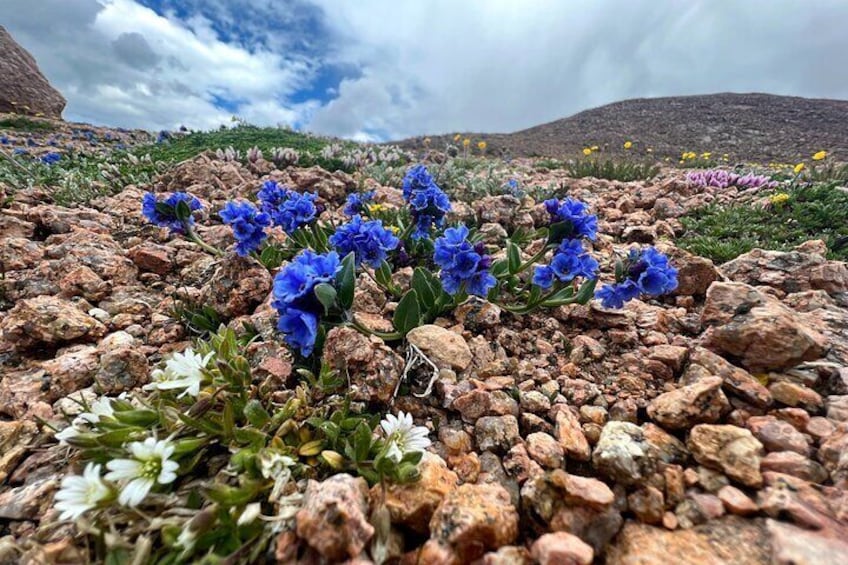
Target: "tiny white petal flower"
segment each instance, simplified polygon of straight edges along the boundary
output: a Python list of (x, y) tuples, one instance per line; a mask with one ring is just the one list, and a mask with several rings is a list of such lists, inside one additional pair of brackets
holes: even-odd
[(112, 408), (111, 401), (108, 397), (102, 397), (93, 401), (90, 405), (90, 412), (80, 413), (79, 418), (89, 423), (94, 424), (98, 423), (102, 417), (113, 417), (114, 413), (114, 409)]
[(87, 511), (96, 507), (99, 502), (107, 498), (111, 493), (109, 486), (104, 483), (100, 476), (101, 465), (90, 463), (85, 468), (82, 476), (67, 476), (62, 480), (61, 487), (54, 498), (56, 509), (61, 511), (60, 520), (77, 519)]
[(68, 445), (68, 440), (75, 437), (81, 433), (74, 425), (71, 425), (57, 433), (53, 436), (60, 442), (60, 445)]
[(119, 481), (127, 481), (118, 498), (120, 503), (131, 507), (139, 504), (147, 495), (156, 483), (165, 484), (173, 482), (177, 477), (176, 471), (179, 467), (178, 463), (169, 460), (176, 447), (168, 440), (157, 440), (153, 437), (149, 437), (142, 442), (131, 442), (128, 447), (132, 459), (116, 459), (107, 463), (108, 472), (105, 477), (110, 480)]
[(387, 457), (399, 462), (406, 454), (423, 451), (431, 444), (428, 436), (429, 432), (424, 426), (415, 426), (411, 414), (400, 411), (396, 417), (388, 413), (380, 424), (385, 434), (388, 445)]
[(191, 348), (187, 348), (183, 353), (176, 353), (167, 361), (164, 369), (154, 370), (151, 374), (152, 382), (144, 386), (143, 390), (161, 390), (184, 389), (180, 397), (188, 394), (195, 397), (199, 395), (199, 390), (204, 378), (203, 371), (213, 356), (212, 351), (204, 356), (194, 352)]
[(249, 503), (242, 512), (237, 521), (237, 525), (242, 526), (253, 522), (261, 515), (261, 502)]

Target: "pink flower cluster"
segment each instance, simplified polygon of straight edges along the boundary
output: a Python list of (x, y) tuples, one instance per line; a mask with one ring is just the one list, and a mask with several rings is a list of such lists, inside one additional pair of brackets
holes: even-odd
[(726, 188), (732, 186), (743, 188), (773, 188), (778, 185), (777, 181), (773, 181), (770, 177), (749, 173), (745, 175), (740, 175), (729, 171), (718, 169), (712, 169), (700, 171), (692, 171), (686, 174), (687, 181), (696, 185), (704, 187), (711, 187)]

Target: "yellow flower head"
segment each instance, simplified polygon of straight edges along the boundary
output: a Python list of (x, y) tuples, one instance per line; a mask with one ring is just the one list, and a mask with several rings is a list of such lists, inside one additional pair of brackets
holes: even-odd
[(397, 226), (389, 226), (389, 230), (394, 234), (396, 235), (400, 233), (400, 228)]
[(386, 210), (386, 206), (383, 204), (376, 203), (378, 204), (373, 204), (369, 205), (367, 209), (368, 209), (369, 213), (373, 214), (381, 212)]
[(454, 143), (455, 142), (459, 142), (460, 138), (461, 140), (461, 136), (460, 134), (456, 134), (453, 138)]
[(588, 147), (587, 147), (582, 150), (582, 151), (585, 156), (587, 156), (591, 155), (592, 151), (592, 149)]
[(633, 143), (632, 142), (628, 140), (623, 144), (624, 149), (628, 149), (632, 148)]
[(488, 144), (484, 141), (480, 141), (477, 145), (478, 149), (482, 151), (486, 149), (487, 145)]
[(594, 145), (589, 148), (593, 151), (598, 151), (599, 149), (600, 148), (596, 145)]
[(771, 204), (776, 205), (780, 205), (788, 201), (790, 198), (789, 194), (785, 193), (778, 193), (771, 196), (770, 199)]
[(804, 170), (805, 166), (805, 164), (803, 163), (799, 163), (795, 165), (793, 169), (795, 174), (799, 174), (800, 173)]
[(710, 158), (711, 154), (710, 152), (705, 152), (701, 154), (702, 159), (706, 160)]
[(827, 155), (826, 151), (822, 150), (815, 153), (812, 157), (813, 160), (818, 161), (825, 159)]
[(471, 144), (470, 139), (467, 138), (463, 140), (463, 146), (466, 147), (467, 147)]

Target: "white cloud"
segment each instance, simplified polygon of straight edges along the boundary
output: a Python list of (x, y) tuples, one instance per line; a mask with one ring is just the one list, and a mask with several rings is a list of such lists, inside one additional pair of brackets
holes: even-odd
[[(848, 84), (839, 71), (846, 63), (848, 40), (842, 25), (848, 18), (848, 1), (819, 0), (813, 10), (805, 0), (691, 0), (684, 4), (639, 0), (469, 0), (356, 0), (157, 0), (169, 7), (161, 14), (130, 0), (3, 0), (5, 26), (34, 55), (47, 76), (68, 98), (67, 118), (150, 129), (186, 126), (208, 128), (229, 122), (231, 112), (222, 108), (221, 99), (239, 102), (238, 115), (256, 124), (298, 124), (318, 132), (365, 140), (457, 131), (512, 131), (563, 117), (590, 107), (628, 98), (733, 91), (754, 91), (817, 97), (848, 98)], [(350, 70), (338, 85), (331, 80), (310, 85), (329, 66)]]

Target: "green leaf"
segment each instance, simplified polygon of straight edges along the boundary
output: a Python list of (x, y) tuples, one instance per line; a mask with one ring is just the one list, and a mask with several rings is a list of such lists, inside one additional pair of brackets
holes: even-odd
[(507, 260), (503, 259), (496, 261), (492, 264), (491, 271), (492, 275), (499, 278), (505, 275), (509, 272)]
[(372, 435), (371, 429), (369, 427), (365, 422), (361, 422), (354, 433), (353, 441), (354, 441), (355, 456), (354, 460), (357, 462), (361, 462), (367, 460), (371, 449)]
[(243, 412), (248, 422), (256, 428), (262, 428), (270, 419), (270, 415), (258, 400), (252, 398), (245, 406)]
[(435, 304), (437, 296), (436, 291), (433, 287), (431, 281), (432, 275), (426, 270), (421, 267), (418, 267), (414, 270), (411, 282), (411, 286), (416, 292), (419, 299), (419, 304), (427, 311), (431, 310)]
[(181, 199), (174, 208), (174, 212), (178, 220), (183, 221), (183, 222), (187, 220), (191, 217), (191, 210), (187, 202)]
[(378, 283), (382, 286), (386, 288), (390, 288), (392, 284), (391, 274), (392, 276), (391, 268), (387, 261), (383, 260), (380, 265), (375, 271), (375, 278)]
[(157, 423), (159, 420), (159, 416), (157, 412), (152, 410), (136, 409), (132, 410), (115, 411), (113, 415), (115, 419), (122, 423), (145, 428), (150, 427)]
[(622, 282), (624, 278), (624, 265), (622, 259), (617, 259), (615, 265), (615, 278), (616, 282)]
[(586, 304), (592, 299), (594, 295), (594, 291), (598, 281), (597, 279), (591, 279), (584, 282), (579, 289), (577, 295), (574, 297), (574, 301), (580, 304)]
[(342, 266), (341, 270), (337, 276), (338, 300), (340, 305), (343, 310), (348, 310), (352, 307), (355, 288), (355, 278), (356, 272), (354, 252), (350, 252), (342, 261)]
[(549, 229), (548, 240), (549, 243), (558, 243), (571, 236), (573, 232), (573, 226), (571, 222), (566, 221), (564, 222), (558, 222), (551, 225)]
[(255, 448), (260, 448), (266, 445), (268, 438), (266, 434), (258, 430), (249, 428), (236, 428), (233, 435), (235, 439), (239, 444), (251, 446)]
[(330, 309), (334, 306), (337, 298), (337, 293), (334, 287), (327, 283), (319, 283), (314, 288), (314, 293), (320, 303), (323, 305), (325, 314), (328, 314)]
[(231, 487), (219, 484), (215, 484), (209, 488), (207, 493), (210, 499), (228, 507), (235, 506), (242, 506), (252, 501), (262, 490), (262, 483), (257, 481), (249, 481), (240, 487)]
[(404, 335), (416, 327), (420, 324), (420, 307), (416, 290), (411, 289), (402, 297), (397, 307), (393, 317), (393, 324), (397, 331)]
[(516, 244), (511, 241), (507, 241), (507, 252), (508, 270), (510, 274), (515, 274), (519, 271), (521, 264), (520, 250)]

